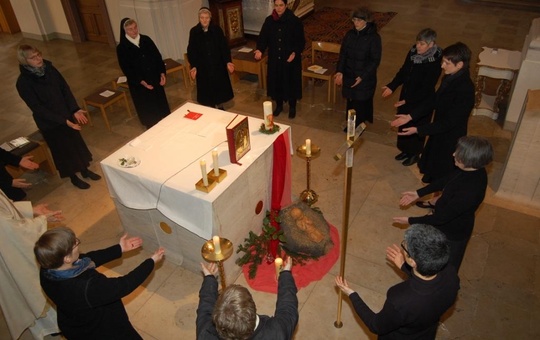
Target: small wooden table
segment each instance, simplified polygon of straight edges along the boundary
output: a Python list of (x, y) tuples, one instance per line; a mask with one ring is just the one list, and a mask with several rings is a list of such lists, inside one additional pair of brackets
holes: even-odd
[[(21, 157), (29, 156), (33, 156), (32, 161), (39, 164), (39, 168), (53, 175), (57, 174), (54, 162), (49, 151), (47, 143), (43, 140), (37, 140), (33, 139), (32, 135), (27, 137), (30, 141), (30, 143), (15, 149), (9, 152)], [(26, 170), (20, 167), (16, 167), (11, 165), (7, 165), (6, 170), (15, 178), (21, 177), (21, 176)]]
[(240, 52), (237, 50), (231, 50), (232, 61), (235, 66), (235, 72), (244, 72), (258, 75), (259, 88), (266, 89), (266, 72), (267, 56), (263, 56), (260, 60), (255, 60), (253, 51), (249, 52)]
[[(103, 88), (88, 96), (83, 99), (84, 108), (88, 114), (88, 119), (91, 125), (93, 125), (92, 120), (91, 122), (90, 114), (88, 110), (88, 106), (92, 106), (100, 109), (104, 120), (109, 131), (111, 131), (110, 123), (109, 123), (106, 111), (106, 108), (110, 106), (119, 101), (123, 100), (125, 104), (127, 110), (130, 117), (132, 116), (125, 92), (121, 91)], [(106, 91), (114, 92), (111, 96), (106, 97), (100, 94)]]
[(189, 76), (188, 71), (187, 71), (185, 66), (180, 63), (177, 62), (170, 58), (168, 58), (163, 60), (166, 68), (166, 74), (168, 75), (175, 72), (181, 72), (185, 87), (186, 87), (187, 90), (189, 88), (189, 84), (188, 77)]

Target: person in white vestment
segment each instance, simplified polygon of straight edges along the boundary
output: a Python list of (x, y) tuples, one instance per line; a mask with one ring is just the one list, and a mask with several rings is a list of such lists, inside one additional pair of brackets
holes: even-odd
[(12, 202), (0, 189), (0, 305), (10, 332), (12, 339), (18, 339), (28, 327), (34, 339), (42, 339), (47, 335), (59, 332), (56, 320), (56, 312), (48, 303), (41, 289), (39, 279), (39, 268), (35, 260), (33, 250), (35, 242), (47, 229), (47, 221), (58, 221), (63, 219), (61, 212), (49, 210), (45, 204), (36, 205), (33, 209), (30, 201)]

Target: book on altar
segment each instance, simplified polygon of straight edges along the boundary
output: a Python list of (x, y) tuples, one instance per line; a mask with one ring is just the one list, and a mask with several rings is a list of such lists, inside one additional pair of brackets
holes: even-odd
[(248, 121), (248, 117), (239, 115), (236, 115), (234, 119), (227, 125), (226, 129), (228, 149), (231, 163), (239, 164), (238, 161), (251, 149), (249, 127)]

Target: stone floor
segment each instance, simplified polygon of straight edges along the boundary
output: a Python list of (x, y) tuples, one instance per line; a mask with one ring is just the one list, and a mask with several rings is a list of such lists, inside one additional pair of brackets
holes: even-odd
[[(540, 210), (501, 200), (494, 196), (513, 133), (502, 129), (499, 122), (480, 116), (472, 116), (469, 123), (470, 133), (487, 137), (496, 147), (495, 161), (489, 169), (489, 186), (485, 202), (478, 211), (475, 229), (460, 272), (461, 288), (456, 306), (443, 318), (438, 334), (439, 339), (531, 339), (540, 337), (540, 278), (539, 244)], [(393, 159), (396, 153), (394, 132), (388, 127), (394, 113), (392, 105), (396, 97), (383, 101), (378, 92), (375, 101), (375, 123), (369, 125), (355, 154), (345, 277), (375, 311), (381, 309), (387, 288), (402, 280), (385, 259), (385, 246), (402, 241), (403, 229), (392, 224), (391, 216), (421, 214), (425, 212), (415, 207), (402, 210), (398, 205), (400, 192), (421, 186), (417, 167), (404, 167)], [(438, 31), (441, 47), (459, 41), (467, 42), (476, 56), (486, 46), (520, 50), (530, 23), (539, 13), (476, 5), (455, 0), (409, 0), (372, 0), (362, 2), (377, 11), (394, 11), (399, 14), (382, 29), (383, 57), (378, 73), (380, 87), (389, 81), (402, 63), (404, 55), (420, 29), (429, 26)], [(5, 52), (0, 55), (0, 67), (4, 80), (0, 85), (0, 142), (28, 134), (36, 130), (31, 114), (16, 92), (14, 85), (19, 72), (15, 56), (16, 46), (22, 42), (34, 44), (41, 49), (45, 58), (51, 60), (66, 78), (79, 101), (120, 74), (114, 49), (104, 45), (89, 43), (78, 44), (57, 40), (46, 43), (23, 39), (20, 34), (10, 35), (0, 34), (0, 45)], [(123, 300), (133, 323), (145, 339), (195, 339), (195, 314), (201, 276), (165, 261), (144, 284)], [(308, 138), (322, 147), (322, 154), (314, 163), (311, 187), (321, 196), (318, 204), (327, 220), (340, 228), (342, 221), (344, 165), (331, 158), (343, 140), (342, 125), (345, 104), (342, 100), (332, 105), (326, 103), (326, 85), (310, 84), (304, 91), (296, 119), (288, 120), (286, 113), (277, 118), (278, 122), (292, 125), (294, 146)], [(82, 241), (81, 249), (85, 251), (114, 244), (123, 231), (104, 181), (92, 182), (91, 190), (79, 191), (66, 180), (42, 174), (34, 178), (35, 187), (27, 192), (30, 199), (63, 210), (67, 218), (65, 224), (74, 229)], [(337, 292), (332, 280), (340, 271), (338, 262), (324, 278), (298, 291), (300, 318), (295, 339), (375, 339), (352, 311), (349, 304), (344, 302), (342, 311), (343, 329), (333, 327), (337, 312)], [(84, 127), (83, 134), (96, 160), (90, 168), (101, 173), (99, 161), (144, 131), (137, 119), (129, 119), (121, 104), (108, 109), (113, 131), (108, 131), (98, 111), (91, 110), (94, 126)], [(243, 75), (234, 85), (235, 98), (225, 109), (261, 117), (265, 92), (257, 88), (257, 77)], [(144, 249), (102, 268), (110, 276), (125, 274), (151, 253)], [(194, 89), (185, 89), (182, 80), (168, 78), (167, 93), (171, 108), (195, 98)], [(293, 193), (300, 193), (305, 187), (305, 168), (301, 159), (293, 155)], [(259, 313), (273, 314), (275, 294), (253, 292)], [(347, 8), (351, 6), (347, 0), (316, 0), (316, 9), (326, 5)], [(10, 337), (4, 322), (0, 322), (0, 338)], [(242, 275), (235, 282), (245, 284)], [(32, 338), (27, 331), (21, 339)]]

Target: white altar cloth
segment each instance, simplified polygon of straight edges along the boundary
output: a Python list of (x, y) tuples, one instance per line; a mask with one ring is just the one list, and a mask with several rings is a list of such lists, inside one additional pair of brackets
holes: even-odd
[[(269, 135), (258, 132), (262, 119), (248, 117), (250, 133), (251, 149), (240, 161), (241, 166), (230, 162), (226, 138), (226, 127), (237, 114), (190, 103), (186, 103), (173, 112), (159, 123), (104, 159), (101, 163), (109, 189), (110, 194), (115, 201), (130, 209), (141, 210), (150, 210), (155, 209), (175, 223), (204, 239), (209, 239), (215, 233), (220, 231), (220, 225), (232, 223), (220, 221), (220, 215), (215, 213), (215, 209), (232, 210), (222, 216), (227, 216), (236, 210), (234, 197), (241, 192), (228, 192), (226, 202), (216, 202), (252, 165), (262, 155), (269, 150), (278, 136), (283, 133), (290, 139), (289, 126), (281, 125), (280, 133)], [(217, 147), (220, 167), (227, 171), (227, 177), (208, 194), (195, 189), (195, 184), (201, 177), (200, 160), (206, 160), (208, 173), (212, 170), (213, 165), (211, 153)], [(258, 178), (264, 183), (267, 196), (271, 193), (271, 167), (259, 168), (262, 173), (242, 177), (252, 180)], [(119, 165), (119, 159), (125, 157), (137, 157), (141, 164), (132, 168), (124, 168)], [(197, 121), (183, 117), (189, 111), (203, 114)], [(237, 183), (236, 190), (251, 183)], [(267, 204), (271, 197), (263, 197)], [(231, 206), (224, 206), (227, 202)]]

